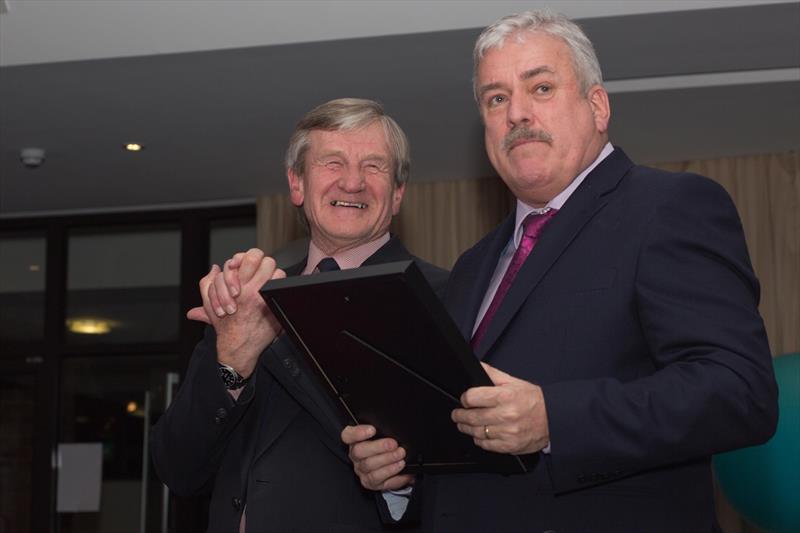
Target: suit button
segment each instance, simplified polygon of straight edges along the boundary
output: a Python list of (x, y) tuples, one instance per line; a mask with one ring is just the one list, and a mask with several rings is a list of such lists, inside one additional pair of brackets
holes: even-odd
[(216, 411), (215, 416), (215, 423), (219, 425), (220, 424), (224, 421), (227, 416), (227, 412), (225, 408), (220, 408)]
[(231, 502), (233, 507), (236, 511), (240, 511), (242, 508), (242, 503), (241, 499), (237, 497), (233, 497)]

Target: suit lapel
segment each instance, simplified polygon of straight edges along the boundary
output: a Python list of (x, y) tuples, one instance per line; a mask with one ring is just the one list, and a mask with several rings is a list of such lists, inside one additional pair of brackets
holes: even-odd
[(509, 324), (520, 307), (535, 289), (544, 276), (585, 226), (608, 202), (608, 194), (614, 190), (621, 179), (633, 165), (621, 149), (617, 148), (594, 169), (567, 201), (559, 212), (549, 223), (535, 247), (524, 263), (491, 322), (481, 343), (477, 348), (476, 355), (482, 359)]

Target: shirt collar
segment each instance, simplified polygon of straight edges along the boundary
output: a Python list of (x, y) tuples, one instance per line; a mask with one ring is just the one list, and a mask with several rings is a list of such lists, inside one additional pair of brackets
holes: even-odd
[(612, 153), (614, 149), (611, 143), (606, 143), (597, 158), (573, 180), (566, 188), (547, 203), (545, 207), (539, 208), (533, 207), (525, 203), (518, 199), (516, 209), (515, 231), (513, 236), (514, 248), (517, 248), (522, 238), (522, 223), (527, 216), (532, 213), (541, 214), (551, 209), (561, 209), (568, 199), (594, 168), (607, 157)]
[(360, 266), (368, 258), (390, 240), (390, 236), (388, 232), (377, 239), (350, 249), (337, 253), (332, 256), (326, 254), (310, 240), (307, 263), (301, 275), (311, 274), (316, 268), (319, 262), (326, 257), (331, 257), (336, 260), (341, 270), (356, 268)]

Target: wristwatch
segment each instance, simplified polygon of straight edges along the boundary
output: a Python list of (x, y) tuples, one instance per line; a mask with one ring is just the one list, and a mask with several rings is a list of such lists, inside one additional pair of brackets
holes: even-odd
[(233, 390), (241, 388), (249, 381), (249, 378), (244, 378), (232, 367), (224, 363), (218, 362), (218, 368), (219, 374), (227, 390)]

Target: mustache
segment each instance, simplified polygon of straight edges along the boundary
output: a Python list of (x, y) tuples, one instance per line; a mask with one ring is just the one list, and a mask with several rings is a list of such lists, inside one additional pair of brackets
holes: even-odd
[(546, 131), (538, 129), (531, 129), (524, 125), (515, 128), (507, 134), (503, 141), (503, 149), (506, 151), (510, 150), (514, 144), (521, 140), (531, 140), (545, 142), (549, 143), (552, 142), (552, 136)]

